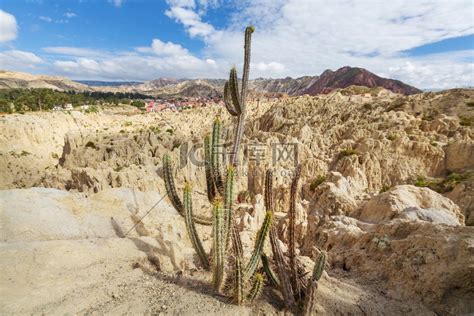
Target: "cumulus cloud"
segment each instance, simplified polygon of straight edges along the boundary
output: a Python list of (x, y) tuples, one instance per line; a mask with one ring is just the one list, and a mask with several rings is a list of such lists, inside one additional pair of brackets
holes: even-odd
[[(172, 6), (165, 13), (168, 17), (172, 18), (176, 21), (183, 24), (191, 37), (207, 37), (216, 31), (211, 24), (203, 22), (200, 15), (194, 11), (195, 6), (196, 6), (194, 1), (182, 0), (167, 1)], [(205, 5), (208, 5), (207, 1)]]
[[(257, 28), (253, 36), (251, 77), (275, 77), (317, 75), (328, 69), (334, 70), (346, 65), (365, 68), (381, 76), (397, 79), (421, 88), (444, 88), (474, 85), (473, 50), (418, 56), (411, 56), (405, 52), (412, 48), (450, 38), (474, 34), (471, 0), (459, 0), (409, 1), (395, 0), (382, 4), (370, 1), (336, 0), (331, 1), (313, 0), (247, 0), (235, 1), (231, 6), (233, 10), (224, 27), (218, 27), (206, 20), (207, 12), (220, 4), (219, 0), (167, 0), (169, 7), (164, 14), (186, 30), (189, 36), (202, 41), (205, 47), (197, 53), (191, 52), (180, 44), (154, 39), (149, 46), (132, 48), (123, 52), (100, 51), (89, 48), (73, 47), (45, 47), (44, 52), (50, 54), (52, 71), (76, 78), (150, 80), (158, 77), (217, 78), (227, 77), (228, 71), (234, 64), (241, 70), (243, 54), (243, 27), (251, 23)], [(121, 5), (122, 1), (108, 0), (112, 3)]]
[(63, 53), (72, 57), (77, 56), (68, 60), (58, 60), (54, 61), (52, 66), (55, 73), (72, 77), (78, 79), (84, 79), (91, 78), (107, 80), (148, 80), (160, 77), (180, 77), (185, 78), (216, 77), (220, 76), (220, 68), (214, 60), (209, 58), (203, 59), (196, 57), (180, 45), (170, 42), (164, 42), (158, 39), (154, 39), (149, 47), (139, 47), (130, 52), (113, 53), (109, 53), (102, 52), (103, 55), (94, 55), (95, 51), (91, 51), (86, 49), (67, 47), (54, 47), (44, 48), (45, 51), (58, 54)]
[(39, 19), (46, 22), (50, 23), (54, 21), (53, 20), (51, 17), (45, 16), (39, 16)]
[(120, 8), (122, 6), (123, 2), (123, 0), (108, 0), (108, 2), (113, 4), (115, 7)]
[(9, 41), (13, 40), (17, 37), (18, 29), (17, 23), (15, 17), (11, 14), (4, 11), (0, 9), (0, 43)]
[(27, 70), (31, 68), (35, 68), (37, 64), (44, 62), (41, 58), (31, 52), (27, 52), (18, 50), (8, 50), (0, 52), (0, 69), (15, 70), (19, 69), (22, 70)]
[(75, 47), (63, 46), (57, 46), (53, 47), (44, 47), (42, 50), (48, 53), (59, 55), (71, 56), (80, 57), (103, 57), (107, 55), (106, 53), (101, 51), (88, 48)]
[(68, 12), (64, 13), (64, 16), (68, 18), (72, 18), (77, 17), (77, 14), (73, 12)]
[[(204, 38), (205, 48), (204, 55), (220, 60), (241, 61), (243, 53), (242, 26), (252, 24), (256, 26), (252, 49), (252, 60), (255, 66), (251, 70), (251, 77), (261, 76), (268, 77), (314, 75), (319, 74), (326, 69), (337, 69), (346, 65), (362, 67), (381, 75), (390, 76), (422, 88), (429, 88), (464, 85), (474, 85), (472, 76), (467, 75), (473, 66), (472, 58), (457, 58), (456, 52), (419, 57), (414, 57), (403, 53), (408, 49), (450, 38), (474, 34), (474, 24), (472, 20), (472, 4), (471, 0), (435, 1), (405, 1), (395, 0), (381, 4), (371, 1), (358, 1), (336, 0), (330, 2), (319, 0), (249, 0), (238, 2), (238, 8), (230, 18), (231, 23), (223, 29), (216, 30)], [(275, 63), (284, 67), (269, 67), (269, 63)], [(180, 19), (181, 23), (186, 27), (185, 19)], [(420, 79), (420, 74), (430, 74)], [(474, 55), (473, 50), (464, 53)]]
[(154, 39), (153, 38), (151, 47), (138, 47), (136, 50), (143, 53), (153, 53), (157, 55), (187, 55), (189, 54), (188, 50), (182, 47), (181, 45), (170, 42), (165, 43), (158, 39)]

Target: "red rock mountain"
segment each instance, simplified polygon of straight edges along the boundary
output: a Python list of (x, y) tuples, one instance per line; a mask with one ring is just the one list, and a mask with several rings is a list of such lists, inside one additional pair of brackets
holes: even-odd
[(302, 94), (310, 94), (308, 95), (324, 94), (328, 93), (337, 88), (345, 88), (352, 85), (371, 87), (375, 87), (379, 86), (397, 93), (408, 95), (422, 92), (421, 90), (397, 80), (382, 78), (372, 73), (365, 69), (346, 66), (334, 71), (328, 70), (324, 71), (314, 83), (305, 90), (299, 93)]

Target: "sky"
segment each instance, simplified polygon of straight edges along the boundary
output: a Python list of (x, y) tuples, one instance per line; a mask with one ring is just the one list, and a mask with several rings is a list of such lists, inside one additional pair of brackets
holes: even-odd
[(320, 74), (327, 69), (335, 70), (343, 66), (362, 67), (380, 76), (396, 79), (423, 89), (439, 89), (474, 86), (474, 0), (393, 0), (389, 1), (373, 0), (153, 0), (0, 0), (0, 69), (64, 76), (74, 79), (116, 81), (130, 80), (143, 81), (159, 78), (226, 78), (230, 68), (235, 65), (240, 71), (243, 61), (243, 31), (248, 24), (255, 27), (252, 44), (251, 77), (278, 78)]

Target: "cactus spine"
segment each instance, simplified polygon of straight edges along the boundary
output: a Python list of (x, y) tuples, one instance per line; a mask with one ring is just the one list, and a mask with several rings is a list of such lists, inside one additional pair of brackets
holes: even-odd
[(255, 243), (254, 250), (250, 259), (245, 269), (244, 274), (244, 281), (247, 281), (254, 273), (260, 260), (263, 249), (264, 243), (270, 229), (272, 221), (272, 212), (267, 212), (261, 227), (257, 235), (257, 239)]
[(218, 292), (222, 291), (221, 290), (224, 278), (224, 263), (225, 259), (224, 228), (225, 223), (224, 216), (224, 212), (221, 200), (215, 200), (213, 207), (213, 220), (214, 218), (213, 227), (213, 283), (214, 289)]
[(193, 246), (204, 268), (207, 270), (209, 269), (209, 263), (208, 259), (198, 235), (194, 224), (192, 206), (192, 190), (190, 185), (187, 182), (184, 189), (183, 198), (184, 204), (185, 222), (189, 238), (190, 238)]
[(234, 271), (234, 292), (233, 294), (235, 302), (238, 305), (242, 305), (244, 297), (243, 292), (243, 275), (241, 258), (240, 257), (236, 257), (234, 261), (234, 266), (235, 264)]

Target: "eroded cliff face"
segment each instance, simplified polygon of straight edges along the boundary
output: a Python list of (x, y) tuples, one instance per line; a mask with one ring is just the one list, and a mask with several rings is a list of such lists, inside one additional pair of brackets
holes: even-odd
[[(235, 218), (246, 249), (251, 249), (253, 238), (264, 217), (262, 194), (265, 169), (274, 169), (274, 194), (279, 238), (286, 243), (289, 184), (296, 160), (303, 166), (297, 205), (298, 252), (309, 260), (315, 259), (321, 249), (328, 253), (327, 297), (334, 296), (341, 288), (330, 287), (347, 277), (360, 285), (384, 294), (376, 299), (404, 300), (410, 307), (404, 313), (425, 313), (429, 310), (443, 314), (473, 313), (474, 236), (474, 204), (473, 183), (474, 155), (473, 108), (474, 90), (462, 90), (401, 96), (382, 89), (364, 90), (349, 88), (322, 96), (289, 98), (270, 103), (250, 104), (236, 194), (241, 192)], [(221, 114), (226, 142), (232, 142), (232, 121), (221, 107), (210, 107), (179, 113), (171, 113), (127, 115), (118, 113), (83, 114), (78, 112), (11, 115), (0, 118), (0, 186), (5, 195), (25, 202), (19, 212), (2, 212), (5, 223), (28, 209), (28, 200), (60, 196), (65, 189), (75, 196), (65, 196), (57, 209), (65, 216), (72, 211), (78, 235), (99, 230), (108, 220), (82, 206), (78, 209), (73, 204), (101, 203), (100, 210), (130, 201), (131, 192), (116, 195), (119, 189), (131, 188), (150, 204), (147, 192), (154, 192), (156, 198), (165, 194), (161, 171), (161, 158), (165, 152), (170, 152), (174, 163), (177, 185), (180, 191), (185, 179), (193, 183), (196, 212), (205, 215), (209, 213), (200, 145), (215, 116)], [(166, 271), (194, 266), (193, 257), (188, 255), (190, 244), (183, 227), (178, 225), (172, 233), (181, 236), (177, 241), (167, 240), (167, 251), (157, 255)], [(148, 232), (139, 236), (163, 241), (164, 232), (155, 217), (143, 220)], [(144, 213), (122, 207), (123, 214), (110, 214), (129, 227), (134, 221), (133, 216)], [(275, 148), (283, 144), (296, 150), (287, 152), (286, 159), (277, 159)], [(178, 221), (163, 205), (163, 224)], [(329, 312), (334, 301), (325, 301), (324, 295), (318, 309)], [(96, 224), (82, 218), (82, 213), (100, 218)], [(14, 226), (9, 226), (14, 231), (5, 235), (7, 243), (16, 238)], [(63, 190), (36, 189), (16, 190), (38, 186)], [(109, 238), (113, 231), (104, 227), (104, 238)], [(202, 230), (205, 242), (209, 243), (209, 231)], [(45, 217), (50, 214), (46, 205), (40, 206)], [(364, 303), (361, 308), (367, 313), (373, 308)], [(49, 228), (39, 227), (36, 232), (46, 228), (45, 235), (52, 234)], [(171, 252), (180, 259), (167, 260)], [(1, 206), (14, 209), (15, 202)], [(25, 225), (43, 225), (30, 220)], [(398, 306), (393, 312), (402, 313)], [(425, 309), (417, 309), (421, 303)]]

